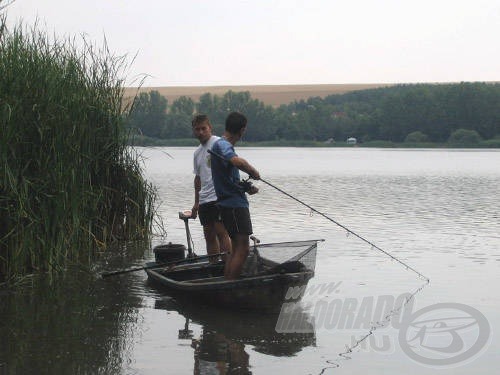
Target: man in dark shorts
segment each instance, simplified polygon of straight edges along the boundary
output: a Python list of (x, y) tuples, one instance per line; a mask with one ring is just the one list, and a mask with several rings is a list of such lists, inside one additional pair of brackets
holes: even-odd
[[(231, 242), (227, 232), (221, 221), (220, 216), (219, 209), (216, 205), (217, 196), (216, 196), (212, 180), (212, 175), (210, 166), (212, 156), (207, 152), (220, 137), (212, 135), (212, 127), (208, 118), (206, 115), (196, 115), (192, 122), (192, 128), (194, 136), (200, 141), (200, 144), (194, 153), (193, 161), (195, 178), (194, 177), (195, 200), (192, 210), (191, 217), (195, 218), (199, 216), (200, 222), (203, 227), (204, 235), (206, 242), (207, 254), (211, 255), (221, 252), (230, 252), (231, 248)], [(217, 257), (214, 257), (209, 260), (213, 263), (217, 262)]]
[(212, 145), (212, 178), (223, 223), (230, 236), (232, 244), (232, 250), (230, 255), (226, 257), (225, 274), (225, 279), (237, 279), (240, 275), (245, 261), (249, 253), (249, 237), (252, 233), (252, 225), (249, 210), (249, 204), (245, 194), (254, 194), (258, 192), (257, 188), (249, 184), (241, 184), (239, 170), (247, 173), (252, 178), (258, 180), (260, 176), (259, 172), (244, 159), (235, 154), (234, 146), (242, 137), (246, 129), (247, 121), (245, 116), (237, 112), (231, 112), (226, 119), (224, 135)]

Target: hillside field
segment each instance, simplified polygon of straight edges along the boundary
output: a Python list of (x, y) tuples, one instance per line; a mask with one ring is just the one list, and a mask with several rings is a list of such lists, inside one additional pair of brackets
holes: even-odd
[(129, 87), (125, 88), (124, 98), (129, 100), (139, 92), (148, 92), (154, 90), (158, 91), (161, 95), (167, 98), (169, 104), (181, 96), (186, 96), (190, 97), (196, 102), (202, 94), (208, 93), (221, 96), (230, 90), (237, 92), (249, 91), (253, 99), (258, 99), (266, 104), (276, 107), (282, 104), (288, 104), (294, 101), (318, 96), (322, 98), (334, 94), (342, 94), (351, 91), (363, 90), (367, 89), (392, 86), (392, 84), (386, 84), (380, 83), (378, 84), (328, 84), (306, 85), (265, 85), (243, 86), (196, 86), (150, 87)]

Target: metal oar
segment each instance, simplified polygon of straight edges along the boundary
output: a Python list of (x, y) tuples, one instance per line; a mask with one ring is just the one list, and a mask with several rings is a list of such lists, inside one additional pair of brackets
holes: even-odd
[(146, 266), (117, 271), (109, 272), (105, 272), (101, 274), (102, 278), (108, 278), (106, 277), (127, 273), (134, 272), (142, 270), (172, 266), (187, 263), (191, 263), (189, 262), (195, 263), (200, 260), (207, 259), (218, 256), (227, 254), (225, 252), (222, 252), (214, 254), (201, 256), (191, 257), (175, 261), (163, 263), (155, 263), (149, 266)]

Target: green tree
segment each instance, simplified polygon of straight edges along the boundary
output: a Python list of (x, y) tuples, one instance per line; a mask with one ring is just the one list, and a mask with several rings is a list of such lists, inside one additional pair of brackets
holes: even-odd
[(250, 94), (248, 91), (242, 92), (235, 92), (230, 90), (223, 95), (221, 104), (221, 109), (223, 109), (228, 113), (234, 111), (238, 111), (242, 113), (248, 114), (248, 106), (252, 99)]
[(201, 95), (197, 104), (196, 102), (196, 110), (198, 113), (205, 114), (212, 114), (214, 113), (216, 108), (215, 107), (214, 98), (211, 93), (206, 93), (202, 95)]
[(414, 143), (425, 142), (428, 140), (428, 136), (420, 131), (415, 131), (408, 134), (405, 139), (405, 142), (410, 143)]
[(195, 109), (195, 104), (193, 100), (189, 97), (185, 96), (182, 96), (177, 99), (173, 101), (172, 105), (170, 107), (169, 112), (170, 114), (179, 115), (184, 115), (190, 118), (193, 114)]
[(161, 130), (165, 125), (167, 104), (167, 99), (154, 90), (147, 93), (140, 93), (134, 100), (131, 110), (127, 119), (127, 124), (129, 127), (138, 129), (141, 134), (151, 137), (159, 137)]
[(451, 134), (448, 141), (450, 145), (455, 146), (474, 146), (478, 145), (481, 140), (481, 136), (479, 135), (477, 131), (468, 129), (458, 129)]
[(256, 100), (251, 100), (247, 106), (247, 115), (250, 125), (245, 135), (245, 139), (252, 141), (258, 141), (273, 140), (277, 138), (276, 132), (277, 128), (276, 122), (275, 120), (276, 112), (272, 106), (265, 106), (263, 102)]
[(165, 125), (161, 132), (161, 138), (171, 139), (182, 138), (188, 138), (192, 136), (191, 119), (192, 121), (191, 115), (182, 114), (181, 112), (176, 114), (168, 114)]

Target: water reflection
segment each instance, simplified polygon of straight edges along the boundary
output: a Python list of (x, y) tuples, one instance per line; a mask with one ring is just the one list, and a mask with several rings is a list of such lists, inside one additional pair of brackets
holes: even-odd
[(241, 343), (228, 339), (225, 335), (215, 331), (203, 330), (200, 339), (192, 339), (192, 346), (195, 350), (194, 361), (194, 375), (215, 374), (251, 374), (249, 367), (249, 355), (245, 350), (245, 345)]
[[(149, 288), (145, 272), (129, 273), (103, 280), (95, 276), (101, 272), (141, 266), (152, 259), (151, 245), (124, 244), (116, 249), (107, 249), (93, 269), (94, 276), (72, 269), (51, 284), (43, 277), (32, 280), (30, 285), (0, 292), (0, 374), (138, 374), (191, 373), (194, 365), (198, 374), (214, 373), (320, 373), (359, 332), (346, 329), (333, 332), (318, 325), (312, 334), (278, 334), (275, 330), (276, 318), (254, 314), (231, 313), (202, 306), (179, 306), (155, 288)], [(497, 331), (500, 300), (493, 287), (500, 282), (500, 205), (500, 152), (484, 152), (357, 150), (244, 149), (241, 154), (262, 167), (264, 178), (391, 252), (432, 279), (432, 287), (419, 294), (416, 302), (419, 308), (439, 302), (461, 302), (481, 310), (491, 322), (493, 338)], [(366, 296), (399, 295), (417, 288), (416, 279), (403, 268), (341, 230), (325, 219), (260, 183), (261, 191), (250, 199), (255, 234), (264, 242), (321, 238), (327, 239), (319, 248), (314, 285), (342, 281), (341, 295), (317, 296), (326, 300), (344, 297), (362, 301)], [(154, 156), (161, 149), (148, 149), (152, 154), (147, 167), (148, 177), (158, 186), (162, 204), (159, 209), (168, 231), (168, 242), (185, 243), (184, 225), (176, 213), (192, 205), (191, 183), (192, 148), (167, 150), (175, 159)], [(419, 367), (401, 354), (383, 355), (361, 350), (350, 354), (354, 361), (333, 371), (340, 373), (398, 374), (403, 373), (434, 373), (435, 369)], [(465, 367), (444, 370), (443, 374), (488, 373), (496, 366), (500, 346), (494, 339), (484, 355)], [(204, 254), (205, 245), (201, 225), (192, 223), (191, 228), (197, 253)], [(316, 295), (306, 295), (306, 300), (315, 301)]]
[(135, 306), (139, 303), (138, 298), (128, 293), (121, 278), (107, 284), (80, 270), (70, 270), (56, 280), (50, 280), (44, 275), (31, 279), (31, 285), (2, 291), (0, 307), (0, 363), (4, 363), (5, 371), (0, 373), (13, 374), (104, 374), (119, 373), (131, 349), (132, 328), (137, 318)]
[(98, 258), (90, 270), (77, 266), (71, 266), (63, 273), (52, 278), (43, 273), (27, 279), (23, 284), (7, 289), (0, 289), (0, 374), (118, 374), (127, 367), (134, 348), (134, 342), (137, 338), (139, 321), (138, 308), (142, 305), (144, 297), (143, 282), (146, 276), (140, 272), (131, 273), (105, 279), (100, 278), (101, 271), (119, 269), (142, 263), (145, 250), (150, 247), (149, 242), (140, 241), (118, 244), (107, 249)]
[[(279, 357), (284, 356), (294, 356), (304, 348), (316, 345), (316, 339), (313, 323), (307, 323), (307, 333), (278, 333), (275, 328), (280, 314), (265, 314), (253, 311), (241, 311), (237, 313), (206, 305), (195, 304), (191, 302), (176, 300), (172, 298), (166, 297), (155, 300), (155, 308), (180, 313), (186, 320), (184, 326), (179, 329), (178, 339), (191, 339), (191, 345), (194, 349), (194, 374), (250, 374), (250, 349), (260, 353)], [(202, 331), (199, 337), (194, 337), (189, 325), (194, 323), (202, 326)], [(310, 318), (304, 310), (294, 311), (294, 313), (302, 316), (300, 320), (304, 322), (309, 322)]]

